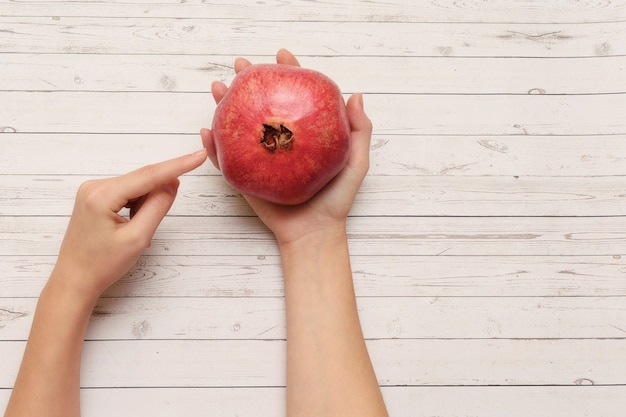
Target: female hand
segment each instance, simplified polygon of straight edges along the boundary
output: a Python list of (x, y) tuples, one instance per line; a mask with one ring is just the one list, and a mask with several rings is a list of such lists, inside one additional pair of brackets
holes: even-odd
[[(194, 153), (160, 163), (144, 167), (119, 177), (88, 181), (82, 184), (78, 191), (73, 212), (61, 247), (57, 263), (49, 281), (62, 284), (65, 288), (77, 291), (81, 296), (94, 303), (104, 290), (123, 276), (130, 269), (144, 249), (148, 247), (156, 229), (174, 201), (179, 183), (179, 176), (200, 166), (206, 159), (206, 151), (204, 149)], [(117, 214), (125, 207), (130, 209), (130, 219)]]
[[(328, 228), (340, 227), (345, 230), (345, 221), (362, 182), (369, 168), (369, 151), (372, 128), (371, 122), (364, 112), (361, 93), (349, 97), (346, 107), (352, 133), (351, 153), (345, 167), (332, 181), (310, 200), (297, 206), (284, 206), (268, 202), (252, 196), (243, 195), (261, 219), (275, 235), (280, 245), (294, 241), (313, 232), (322, 232)], [(219, 169), (212, 133), (209, 129), (202, 129), (201, 135), (209, 157), (215, 166)], [(299, 65), (297, 59), (288, 51), (280, 50), (276, 56), (277, 64)], [(228, 89), (223, 83), (214, 82), (212, 86), (212, 94), (218, 104)], [(248, 60), (240, 58), (235, 61), (235, 72), (237, 73), (251, 64)]]

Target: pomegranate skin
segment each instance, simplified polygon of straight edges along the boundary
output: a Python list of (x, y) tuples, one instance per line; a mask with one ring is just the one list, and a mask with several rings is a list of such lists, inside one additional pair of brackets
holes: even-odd
[(220, 170), (229, 184), (239, 192), (272, 202), (287, 205), (300, 204), (310, 199), (341, 171), (348, 159), (351, 142), (350, 127), (343, 98), (337, 85), (328, 77), (316, 71), (283, 64), (259, 64), (247, 67), (238, 73), (227, 92), (215, 110), (212, 128)]

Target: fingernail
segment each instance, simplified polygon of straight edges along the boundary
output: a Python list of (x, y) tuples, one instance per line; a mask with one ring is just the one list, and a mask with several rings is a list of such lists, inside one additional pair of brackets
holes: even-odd
[(203, 149), (198, 150), (191, 154), (192, 156), (197, 157), (202, 156), (206, 156), (206, 149), (203, 148)]
[(359, 98), (359, 102), (361, 109), (364, 109), (363, 94), (361, 93), (359, 93), (358, 98)]

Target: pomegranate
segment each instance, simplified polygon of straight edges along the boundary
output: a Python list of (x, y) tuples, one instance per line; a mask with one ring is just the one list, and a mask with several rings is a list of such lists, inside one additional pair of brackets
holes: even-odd
[(305, 202), (318, 192), (345, 166), (349, 154), (351, 135), (344, 101), (338, 87), (331, 79), (317, 71), (286, 64), (257, 64), (245, 68), (237, 74), (226, 94), (219, 103), (214, 114), (212, 130), (220, 170), (229, 184), (238, 191), (272, 202), (287, 205), (293, 205)]

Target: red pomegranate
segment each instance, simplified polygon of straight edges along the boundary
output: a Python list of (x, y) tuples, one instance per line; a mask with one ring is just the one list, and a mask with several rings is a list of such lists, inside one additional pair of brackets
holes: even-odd
[(305, 202), (318, 192), (344, 167), (348, 157), (351, 139), (349, 123), (343, 98), (337, 85), (329, 78), (319, 72), (291, 65), (279, 64), (259, 64), (246, 67), (237, 74), (226, 94), (219, 103), (214, 114), (212, 129), (220, 170), (231, 186), (242, 193), (280, 204), (293, 205)]

